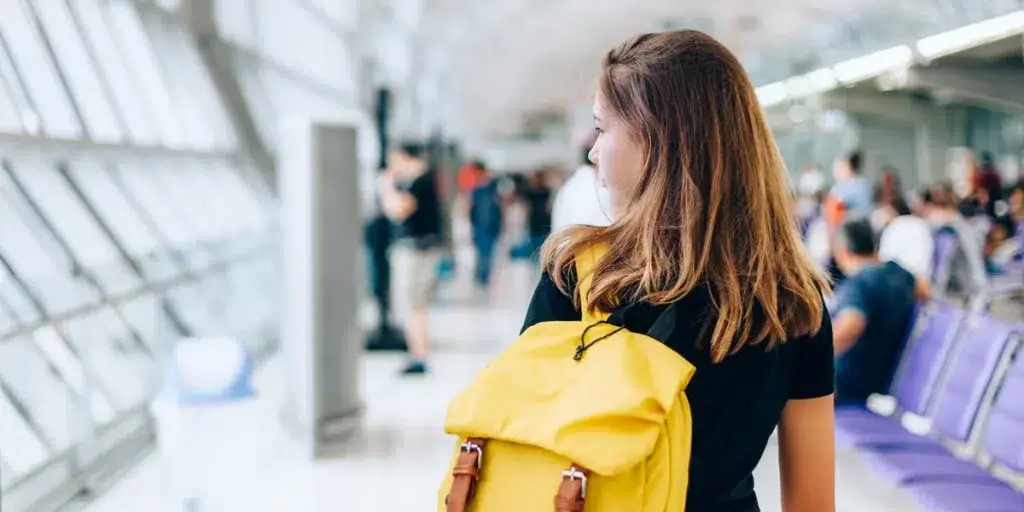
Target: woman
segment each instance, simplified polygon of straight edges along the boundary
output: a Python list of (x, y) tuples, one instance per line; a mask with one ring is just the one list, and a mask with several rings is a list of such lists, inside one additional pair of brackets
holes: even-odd
[(678, 329), (662, 341), (696, 366), (696, 374), (687, 389), (695, 427), (687, 511), (746, 512), (759, 510), (751, 476), (775, 427), (779, 427), (782, 492), (785, 512), (826, 512), (834, 510), (833, 353), (831, 329), (821, 294), (828, 284), (801, 246), (784, 168), (749, 79), (733, 54), (709, 36), (692, 30), (643, 35), (611, 51), (605, 59), (593, 108), (598, 138), (590, 154), (603, 185), (609, 190), (616, 221), (609, 227), (574, 227), (552, 236), (544, 247), (545, 272), (530, 305), (523, 330), (542, 321), (579, 320), (572, 255), (591, 244), (604, 244), (609, 252), (594, 270), (591, 295), (597, 307), (610, 313), (633, 332), (646, 332), (666, 306), (675, 302)]

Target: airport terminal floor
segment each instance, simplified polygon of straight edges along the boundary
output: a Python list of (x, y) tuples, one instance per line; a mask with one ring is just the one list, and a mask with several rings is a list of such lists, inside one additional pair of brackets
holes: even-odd
[[(225, 442), (250, 432), (252, 453), (239, 453), (227, 466), (227, 473), (215, 478), (214, 497), (224, 508), (210, 508), (219, 512), (274, 511), (316, 512), (327, 511), (430, 511), (449, 462), (453, 440), (442, 431), (444, 411), (450, 398), (517, 333), (537, 274), (529, 263), (503, 261), (489, 305), (471, 287), (470, 275), (460, 274), (442, 293), (442, 300), (430, 312), (437, 352), (431, 359), (431, 373), (413, 378), (397, 376), (405, 359), (396, 355), (364, 355), (361, 368), (361, 391), (366, 407), (365, 423), (357, 437), (335, 458), (313, 463), (302, 455), (298, 444), (279, 422), (279, 409), (284, 396), (280, 361), (272, 357), (257, 373), (258, 402), (217, 433)], [(107, 493), (83, 508), (88, 512), (168, 512), (182, 510), (167, 476), (173, 461), (156, 454), (145, 459)], [(838, 511), (843, 512), (909, 512), (917, 509), (899, 491), (870, 474), (853, 453), (840, 453), (838, 465)], [(767, 512), (780, 511), (779, 481), (776, 444), (772, 440), (755, 475), (761, 507)], [(472, 268), (472, 252), (463, 247), (458, 268)]]

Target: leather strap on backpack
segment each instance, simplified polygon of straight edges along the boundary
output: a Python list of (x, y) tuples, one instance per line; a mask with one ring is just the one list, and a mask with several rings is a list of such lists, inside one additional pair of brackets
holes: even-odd
[(555, 512), (583, 512), (585, 504), (589, 471), (577, 465), (573, 465), (567, 470), (562, 472), (562, 479), (555, 498)]
[[(450, 490), (445, 499), (446, 512), (467, 512), (474, 496), (482, 469), (484, 449), (487, 440), (469, 437), (462, 445), (453, 470), (453, 478)], [(555, 497), (554, 504), (555, 512), (584, 512), (588, 480), (590, 472), (577, 464), (562, 472), (562, 478)]]
[(453, 469), (453, 478), (449, 493), (445, 500), (447, 512), (466, 512), (475, 494), (483, 463), (484, 448), (487, 440), (476, 438), (469, 438), (462, 445)]

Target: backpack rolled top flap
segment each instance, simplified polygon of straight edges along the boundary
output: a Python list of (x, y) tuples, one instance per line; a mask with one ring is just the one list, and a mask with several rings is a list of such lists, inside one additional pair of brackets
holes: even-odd
[(692, 431), (689, 403), (683, 391), (696, 370), (688, 361), (656, 339), (603, 322), (607, 314), (588, 314), (587, 297), (593, 267), (604, 251), (594, 249), (575, 256), (584, 320), (540, 323), (528, 328), (511, 346), (477, 374), (473, 383), (454, 398), (446, 414), (445, 431), (458, 437), (452, 467), (439, 492), (438, 511), (465, 512), (582, 511), (585, 503), (587, 512), (680, 512), (685, 509)]

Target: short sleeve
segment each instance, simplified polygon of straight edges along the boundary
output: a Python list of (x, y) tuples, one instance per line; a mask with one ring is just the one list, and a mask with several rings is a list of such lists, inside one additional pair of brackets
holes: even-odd
[(863, 292), (861, 280), (857, 277), (849, 278), (840, 285), (836, 291), (834, 303), (831, 309), (831, 316), (836, 318), (845, 311), (855, 311), (867, 318), (869, 309), (866, 294)]
[(789, 399), (807, 399), (823, 397), (832, 394), (835, 390), (835, 377), (833, 335), (830, 317), (827, 313), (823, 315), (821, 327), (816, 334), (791, 341), (793, 359), (790, 371)]
[(434, 184), (432, 173), (427, 173), (413, 181), (409, 188), (409, 193), (415, 198), (418, 203), (422, 203), (431, 201)]
[(566, 321), (581, 320), (581, 315), (574, 305), (572, 298), (562, 293), (546, 271), (542, 276), (535, 290), (527, 311), (521, 333), (539, 323), (551, 321)]

